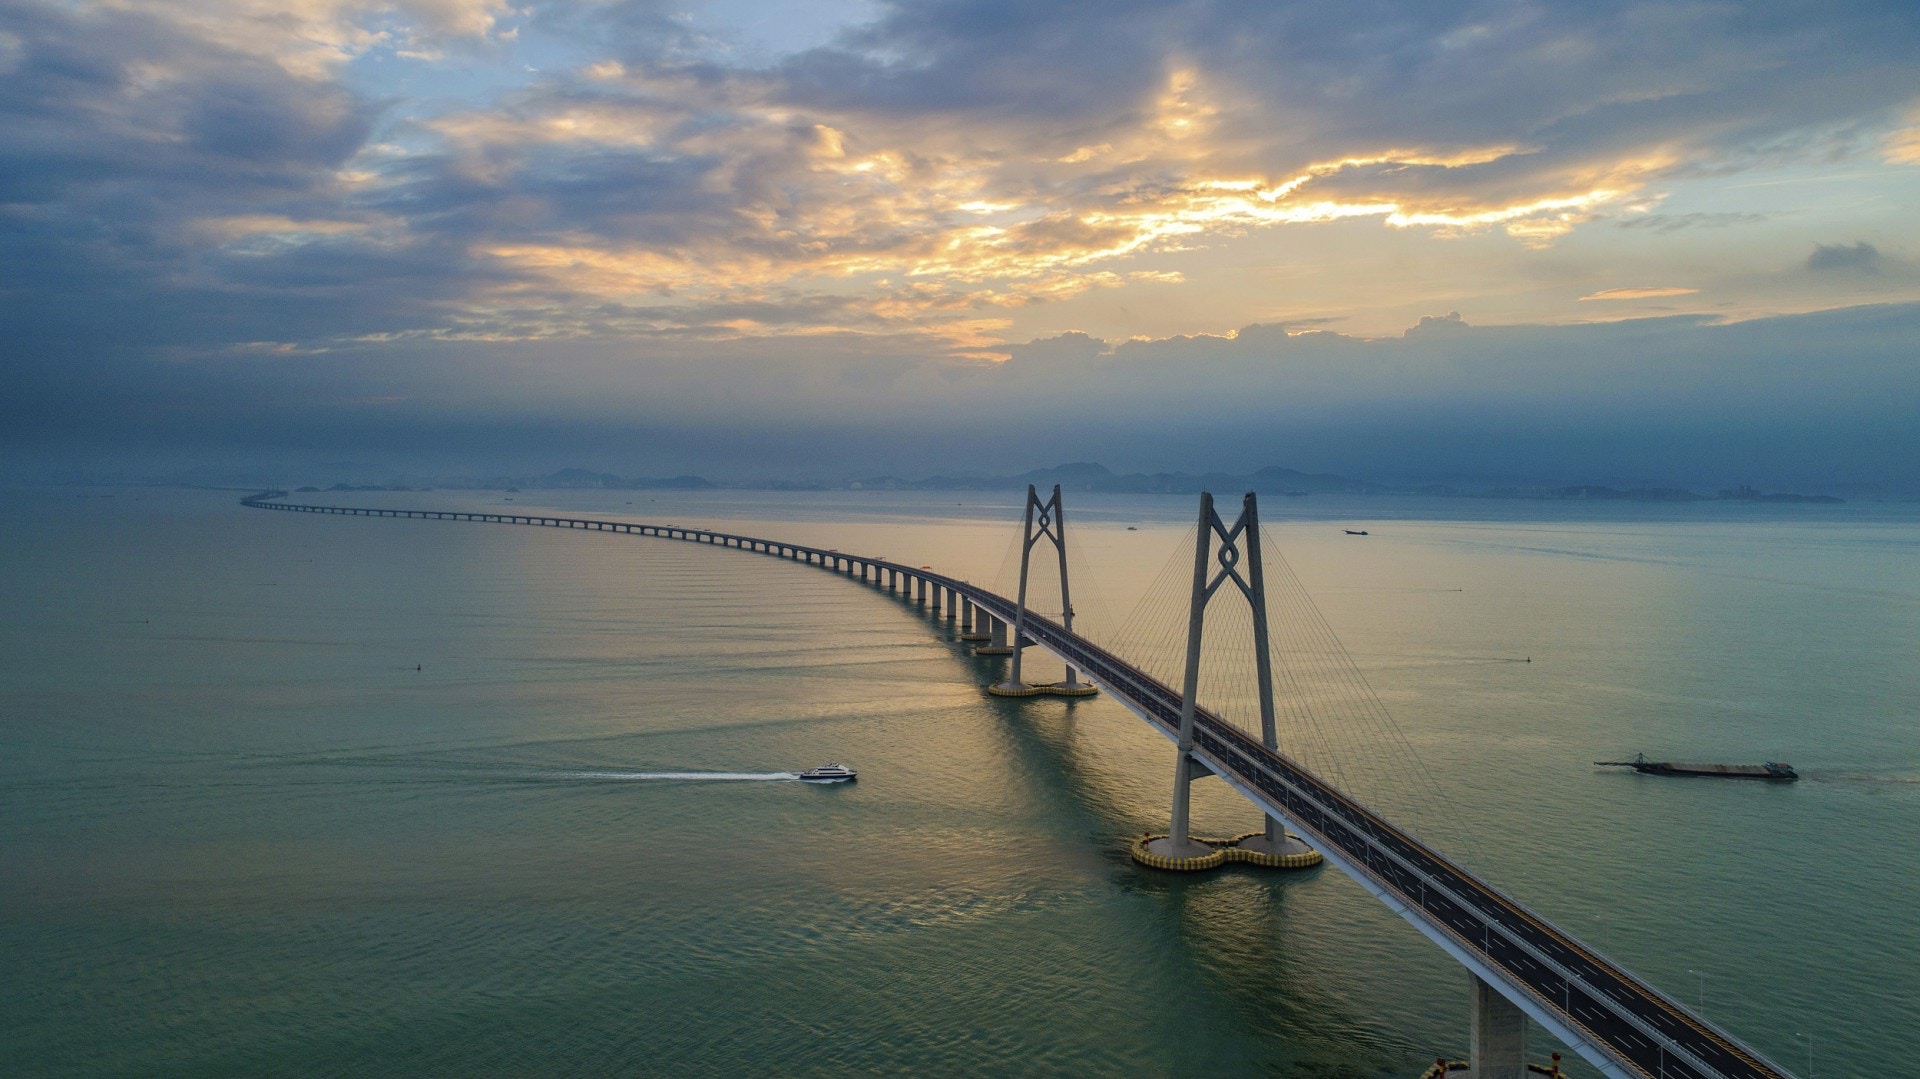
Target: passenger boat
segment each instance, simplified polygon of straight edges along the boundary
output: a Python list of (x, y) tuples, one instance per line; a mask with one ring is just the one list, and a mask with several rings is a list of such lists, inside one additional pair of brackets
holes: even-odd
[(1600, 766), (1620, 766), (1631, 767), (1644, 774), (1797, 781), (1798, 775), (1790, 764), (1771, 762), (1754, 765), (1650, 761), (1641, 753), (1631, 760), (1594, 762)]
[(804, 771), (798, 774), (800, 781), (819, 783), (835, 783), (855, 780), (858, 775), (855, 771), (839, 763), (832, 763)]

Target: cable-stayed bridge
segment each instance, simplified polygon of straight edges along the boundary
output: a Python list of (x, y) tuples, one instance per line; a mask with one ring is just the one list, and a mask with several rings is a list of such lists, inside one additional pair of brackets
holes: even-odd
[[(249, 507), (291, 512), (497, 523), (618, 533), (726, 547), (811, 565), (876, 585), (960, 626), (966, 636), (990, 641), (980, 652), (1012, 655), (1010, 677), (994, 690), (1020, 697), (1029, 687), (1081, 694), (1080, 675), (1173, 741), (1177, 748), (1175, 802), (1167, 849), (1176, 859), (1191, 842), (1186, 835), (1186, 787), (1193, 776), (1216, 775), (1263, 811), (1270, 843), (1292, 831), (1472, 973), (1473, 1079), (1521, 1079), (1525, 1074), (1525, 1017), (1532, 1019), (1606, 1075), (1626, 1077), (1781, 1077), (1788, 1072), (1279, 751), (1275, 741), (1255, 496), (1247, 494), (1241, 517), (1230, 527), (1213, 510), (1211, 496), (1203, 494), (1196, 545), (1186, 684), (1179, 690), (1071, 629), (1072, 607), (1067, 595), (1064, 523), (1057, 487), (1047, 503), (1029, 489), (1018, 599), (934, 571), (831, 549), (699, 528), (542, 514), (311, 505), (281, 501), (286, 492), (267, 492), (242, 500)], [(1263, 736), (1258, 739), (1195, 699), (1201, 626), (1208, 601), (1229, 583), (1247, 596), (1259, 644)], [(1026, 608), (1029, 554), (1039, 539), (1051, 540), (1059, 552), (1063, 617), (1053, 620)], [(1020, 679), (1021, 650), (1036, 644), (1067, 664), (1067, 679), (1050, 687), (1030, 687)]]

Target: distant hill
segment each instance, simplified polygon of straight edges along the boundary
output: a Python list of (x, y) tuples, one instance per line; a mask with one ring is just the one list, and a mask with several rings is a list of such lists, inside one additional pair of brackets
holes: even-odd
[[(1744, 485), (1707, 494), (1671, 487), (1616, 487), (1593, 484), (1558, 486), (1474, 486), (1385, 484), (1328, 473), (1309, 473), (1276, 465), (1248, 473), (1202, 472), (1117, 473), (1097, 462), (1079, 461), (1008, 475), (939, 475), (915, 479), (885, 473), (837, 483), (781, 479), (721, 484), (697, 475), (633, 478), (574, 466), (538, 476), (496, 476), (485, 478), (408, 478), (376, 464), (340, 463), (323, 467), (340, 471), (303, 490), (360, 491), (403, 491), (435, 488), (529, 490), (709, 490), (723, 487), (783, 491), (821, 491), (833, 489), (921, 491), (1016, 491), (1030, 484), (1045, 491), (1055, 484), (1070, 492), (1191, 495), (1204, 490), (1223, 496), (1251, 490), (1270, 496), (1374, 495), (1517, 500), (1655, 502), (1843, 503), (1833, 495), (1766, 492)], [(275, 477), (238, 470), (204, 467), (147, 481), (206, 486), (271, 486)]]
[(537, 479), (519, 482), (516, 486), (534, 489), (676, 489), (689, 490), (718, 488), (718, 484), (699, 476), (685, 475), (668, 478), (623, 478), (610, 473), (598, 473), (578, 468), (566, 468)]
[(1225, 491), (1257, 491), (1268, 494), (1297, 495), (1320, 493), (1364, 493), (1382, 490), (1377, 485), (1330, 474), (1315, 474), (1279, 467), (1264, 468), (1250, 474), (1211, 472), (1197, 475), (1179, 472), (1117, 474), (1099, 463), (1075, 462), (1008, 476), (936, 476), (914, 481), (888, 475), (863, 478), (848, 485), (860, 489), (917, 490), (987, 490), (1016, 489), (1029, 484), (1046, 489), (1057, 483), (1063, 490), (1102, 493), (1196, 493), (1202, 490)]

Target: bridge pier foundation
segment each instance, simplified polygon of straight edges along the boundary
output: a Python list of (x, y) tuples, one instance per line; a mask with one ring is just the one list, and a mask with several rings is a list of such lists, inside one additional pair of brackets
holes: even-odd
[[(1286, 831), (1283, 823), (1271, 816), (1265, 816), (1264, 831), (1235, 839), (1231, 844), (1233, 848), (1255, 855), (1258, 864), (1317, 864), (1321, 859), (1317, 852), (1299, 837)], [(1303, 859), (1311, 857), (1311, 863), (1290, 861), (1283, 863), (1271, 860)]]
[(998, 617), (990, 614), (984, 614), (988, 624), (988, 643), (975, 648), (975, 654), (991, 656), (1004, 655), (1012, 655), (1014, 650), (1008, 643), (1007, 632), (1007, 623)]
[(1527, 1079), (1528, 1071), (1526, 1060), (1527, 1018), (1521, 1009), (1474, 974), (1470, 974), (1470, 1059), (1472, 1079)]
[(1193, 838), (1189, 830), (1190, 785), (1193, 779), (1213, 775), (1213, 771), (1190, 754), (1190, 746), (1184, 747), (1177, 760), (1170, 829), (1167, 836), (1155, 837), (1144, 842), (1140, 847), (1154, 860), (1147, 863), (1157, 867), (1178, 869), (1211, 868), (1225, 862), (1212, 845)]

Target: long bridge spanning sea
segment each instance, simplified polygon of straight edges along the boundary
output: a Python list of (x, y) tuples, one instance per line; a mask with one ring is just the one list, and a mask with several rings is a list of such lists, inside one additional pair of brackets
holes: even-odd
[[(1057, 621), (1025, 607), (1027, 557), (1038, 539), (1051, 539), (1058, 550), (1064, 594), (1066, 560), (1058, 489), (1047, 503), (1029, 493), (1020, 596), (1013, 599), (927, 568), (787, 541), (677, 525), (537, 514), (315, 505), (284, 501), (284, 492), (266, 492), (243, 500), (250, 507), (288, 512), (461, 521), (597, 531), (730, 548), (818, 567), (899, 594), (1014, 655), (1012, 675), (1002, 689), (1019, 693), (1019, 650), (1037, 644), (1068, 665), (1067, 690), (1077, 691), (1076, 672), (1174, 742), (1178, 750), (1172, 850), (1185, 842), (1185, 784), (1191, 776), (1216, 775), (1268, 815), (1270, 839), (1292, 831), (1472, 973), (1473, 1076), (1523, 1076), (1527, 1017), (1609, 1076), (1787, 1076), (1787, 1071), (1312, 772), (1273, 745), (1269, 672), (1260, 671), (1268, 729), (1257, 739), (1194, 698), (1201, 610), (1222, 584), (1234, 584), (1261, 612), (1259, 533), (1251, 494), (1240, 519), (1229, 528), (1202, 498), (1187, 685), (1177, 689), (1071, 629), (1071, 602)], [(1255, 614), (1256, 633), (1265, 635), (1264, 614)]]

